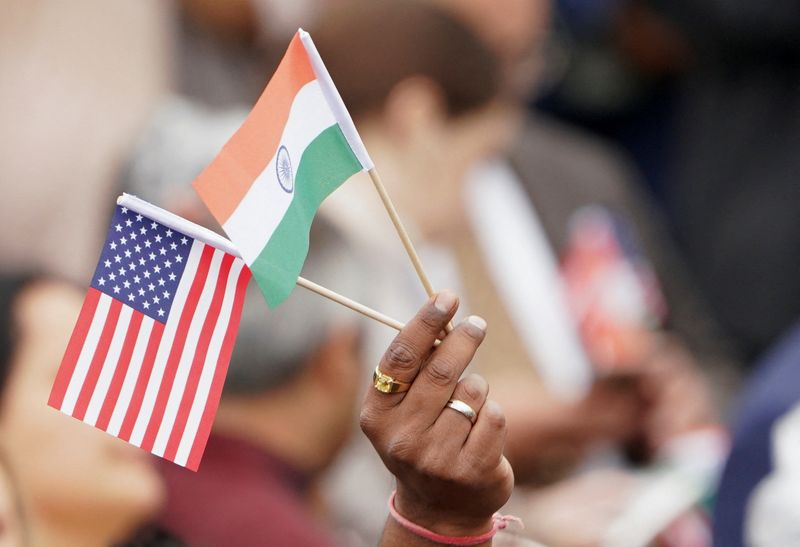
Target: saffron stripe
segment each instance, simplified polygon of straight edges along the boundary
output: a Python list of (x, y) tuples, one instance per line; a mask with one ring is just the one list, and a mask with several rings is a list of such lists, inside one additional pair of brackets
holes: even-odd
[(322, 132), (305, 150), (298, 166), (295, 178), (295, 196), (280, 223), (255, 261), (249, 266), (269, 305), (274, 308), (286, 299), (293, 289), (308, 251), (310, 227), (317, 210), (325, 198), (351, 176), (361, 170), (361, 165), (350, 148), (339, 126), (334, 124)]
[(213, 332), (218, 321), (225, 322), (227, 318), (220, 316), (220, 312), (225, 294), (225, 289), (230, 272), (234, 257), (225, 253), (217, 278), (213, 298), (204, 322), (182, 398), (172, 428), (163, 457), (169, 460), (174, 461), (178, 446), (185, 430), (188, 417), (197, 392), (197, 388), (206, 359)]
[(85, 378), (76, 403), (71, 415), (80, 420), (83, 420), (90, 400), (96, 385), (104, 362), (108, 353), (111, 342), (116, 330), (116, 326), (119, 318), (122, 305), (120, 301), (112, 299), (104, 327)]
[(138, 419), (145, 393), (151, 377), (154, 364), (157, 356), (157, 352), (164, 334), (165, 326), (162, 322), (154, 321), (147, 347), (137, 379), (136, 384), (130, 402), (126, 408), (125, 417), (120, 428), (118, 437), (126, 441), (130, 441), (134, 427)]
[(292, 40), (278, 68), (251, 112), (245, 121), (215, 159), (193, 183), (195, 188), (220, 224), (224, 224), (233, 212), (250, 187), (269, 162), (272, 152), (265, 154), (264, 150), (273, 151), (277, 149), (280, 137), (287, 120), (291, 105), (298, 91), (306, 84), (316, 78), (300, 37), (296, 34)]
[(76, 366), (77, 362), (85, 341), (84, 333), (88, 332), (97, 307), (101, 292), (91, 287), (87, 293), (80, 312), (77, 321), (56, 376), (48, 402), (49, 406), (60, 410), (63, 403), (65, 395)]
[(212, 384), (200, 424), (197, 431), (192, 448), (186, 463), (186, 467), (194, 471), (198, 469), (199, 463), (205, 448), (211, 428), (218, 406), (223, 386), (239, 325), (246, 287), (250, 277), (250, 270), (242, 269), (236, 288), (236, 295), (230, 320), (220, 353)]
[(96, 422), (94, 426), (107, 432), (111, 417), (118, 400), (121, 389), (132, 359), (134, 348), (138, 338), (142, 321), (144, 315), (140, 312), (134, 310), (123, 345), (122, 350), (107, 392)]
[(197, 306), (199, 297), (204, 286), (214, 252), (214, 248), (206, 245), (203, 250), (192, 285), (183, 308), (167, 362), (161, 379), (153, 409), (148, 421), (144, 436), (139, 446), (146, 450), (151, 451), (163, 417), (168, 398), (172, 388), (180, 357), (184, 350), (187, 334)]

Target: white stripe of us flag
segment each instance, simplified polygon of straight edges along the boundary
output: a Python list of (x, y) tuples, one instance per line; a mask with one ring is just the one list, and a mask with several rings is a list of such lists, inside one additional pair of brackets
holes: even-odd
[(251, 275), (241, 258), (168, 227), (132, 209), (117, 207), (103, 252), (51, 391), (49, 405), (67, 414), (192, 470), (197, 470), (218, 404), (239, 323), (245, 290)]

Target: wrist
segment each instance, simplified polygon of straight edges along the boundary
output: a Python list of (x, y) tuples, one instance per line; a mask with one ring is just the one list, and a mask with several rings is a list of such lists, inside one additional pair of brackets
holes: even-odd
[(398, 485), (394, 501), (395, 508), (405, 518), (429, 530), (445, 536), (472, 536), (484, 534), (493, 528), (493, 515), (479, 516), (472, 516), (461, 514), (457, 511), (444, 509), (418, 500), (405, 489)]

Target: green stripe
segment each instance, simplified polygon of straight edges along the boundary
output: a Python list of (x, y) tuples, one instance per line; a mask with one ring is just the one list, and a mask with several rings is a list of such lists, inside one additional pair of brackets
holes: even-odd
[(363, 168), (350, 148), (338, 124), (334, 124), (320, 133), (303, 152), (295, 175), (293, 199), (280, 223), (262, 251), (250, 267), (252, 272), (270, 307), (274, 308), (283, 302), (293, 290), (308, 252), (310, 228), (314, 217), (323, 200), (346, 180)]

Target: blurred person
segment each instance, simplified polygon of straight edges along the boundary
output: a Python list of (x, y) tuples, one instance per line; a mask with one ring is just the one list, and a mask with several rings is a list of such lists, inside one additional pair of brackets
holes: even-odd
[[(80, 292), (65, 283), (36, 277), (4, 274), (0, 277), (0, 322), (2, 341), (2, 383), (0, 387), (0, 439), (24, 511), (28, 544), (39, 546), (105, 547), (128, 539), (157, 511), (163, 499), (163, 486), (149, 456), (137, 449), (67, 417), (48, 407), (46, 403), (58, 365), (82, 303)], [(9, 530), (14, 534), (13, 521)]]
[[(312, 487), (338, 454), (351, 432), (357, 409), (357, 389), (361, 386), (362, 369), (359, 352), (359, 327), (353, 312), (299, 288), (279, 308), (269, 310), (255, 283), (249, 288), (237, 339), (214, 427), (197, 474), (164, 461), (162, 468), (169, 496), (161, 521), (165, 528), (192, 544), (209, 546), (282, 545), (327, 546), (336, 544), (334, 530), (316, 511)], [(303, 271), (310, 279), (358, 298), (358, 275), (353, 254), (346, 241), (331, 226), (319, 221), (312, 228), (310, 252)]]
[[(710, 372), (717, 383), (717, 404), (729, 397), (736, 384), (735, 365), (710, 316), (706, 313), (675, 248), (652, 205), (637, 187), (636, 172), (619, 152), (599, 140), (537, 112), (528, 114), (522, 106), (538, 85), (536, 78), (513, 77), (514, 72), (530, 72), (530, 59), (543, 57), (550, 18), (551, 2), (544, 0), (508, 1), (501, 17), (492, 2), (435, 0), (467, 21), (499, 57), (508, 74), (504, 86), (509, 107), (520, 119), (511, 147), (505, 159), (489, 162), (474, 170), (466, 194), (472, 229), (461, 245), (463, 259), (467, 264), (465, 282), (468, 297), (483, 310), (499, 299), (506, 307), (510, 328), (518, 333), (521, 358), (498, 360), (506, 365), (486, 372), (496, 389), (508, 389), (506, 403), (512, 430), (508, 448), (521, 480), (541, 466), (525, 455), (530, 435), (549, 432), (556, 477), (578, 460), (592, 443), (605, 440), (625, 440), (643, 426), (638, 418), (643, 405), (661, 418), (644, 420), (651, 451), (672, 433), (714, 420), (714, 411), (698, 367)], [(630, 383), (600, 381), (583, 401), (569, 405), (548, 394), (519, 364), (533, 362), (547, 381), (548, 369), (564, 378), (567, 369), (576, 371), (560, 382), (585, 387), (601, 357), (589, 341), (575, 332), (576, 319), (566, 316), (570, 307), (566, 267), (576, 245), (575, 228), (589, 209), (609, 219), (622, 246), (636, 246), (637, 262), (651, 269), (661, 290), (668, 315), (663, 329), (641, 333), (641, 347), (604, 365), (624, 369), (631, 365), (622, 361), (647, 361), (647, 365), (635, 366), (645, 375), (633, 383), (637, 389), (631, 394)], [(516, 32), (504, 31), (505, 26), (491, 23), (498, 18)], [(489, 339), (485, 351), (500, 343)], [(502, 343), (509, 347), (513, 342), (506, 335)], [(680, 419), (672, 406), (684, 409)]]
[(0, 547), (20, 547), (27, 544), (27, 531), (16, 485), (5, 457), (0, 452)]
[(737, 407), (737, 415), (732, 428), (732, 448), (719, 485), (714, 506), (714, 545), (729, 547), (742, 547), (746, 545), (769, 547), (795, 545), (800, 531), (797, 510), (800, 506), (798, 456), (800, 432), (800, 325), (796, 324), (756, 364)]
[(800, 186), (797, 175), (800, 170), (800, 95), (797, 91), (800, 84), (800, 8), (796, 3), (777, 0), (754, 3), (740, 0), (663, 2), (654, 0), (650, 2), (688, 42), (695, 60), (680, 85), (672, 136), (674, 151), (673, 167), (668, 175), (667, 198), (677, 234), (687, 254), (689, 263), (723, 328), (750, 363), (777, 340), (800, 315), (800, 288), (796, 274), (800, 267)]

